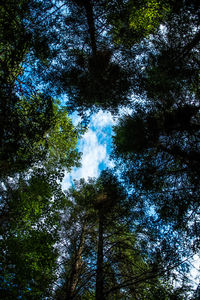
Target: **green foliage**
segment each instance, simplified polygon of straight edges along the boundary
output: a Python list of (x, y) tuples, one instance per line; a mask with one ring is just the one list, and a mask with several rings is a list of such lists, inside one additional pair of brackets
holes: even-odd
[(196, 205), (199, 191), (198, 186), (198, 177), (197, 167), (199, 164), (199, 152), (196, 147), (196, 145), (199, 127), (198, 123), (199, 115), (198, 108), (191, 105), (186, 105), (180, 108), (145, 114), (140, 112), (130, 117), (122, 119), (118, 126), (115, 127), (115, 155), (121, 158), (121, 167), (124, 161), (124, 178), (128, 179), (129, 183), (136, 188), (136, 193), (146, 194), (151, 200), (155, 202), (157, 212), (162, 215), (166, 222), (174, 220), (176, 226), (184, 227), (188, 223), (182, 221), (187, 219), (188, 211), (193, 209)]
[(58, 254), (54, 246), (58, 240), (59, 220), (59, 212), (65, 202), (61, 187), (57, 182), (56, 178), (44, 173), (40, 170), (36, 170), (30, 174), (28, 180), (25, 175), (12, 183), (6, 182), (6, 188), (2, 194), (1, 215), (0, 219), (1, 223), (1, 254), (1, 264), (0, 268), (1, 274), (1, 293), (9, 298), (21, 296), (28, 299), (34, 299), (50, 295), (53, 282), (55, 281), (56, 277), (55, 271)]
[(125, 46), (129, 47), (139, 42), (143, 39), (149, 37), (149, 35), (155, 33), (159, 28), (160, 24), (164, 23), (167, 19), (171, 11), (171, 7), (169, 1), (161, 1), (153, 0), (149, 1), (146, 0), (142, 1), (121, 1), (118, 10), (111, 7), (116, 4), (108, 3), (108, 8), (110, 5), (110, 13), (108, 12), (108, 21), (112, 26), (111, 33), (113, 37), (114, 42), (120, 45), (121, 44)]
[(169, 6), (166, 2), (151, 0), (152, 1), (145, 1), (144, 6), (141, 8), (136, 10), (134, 6), (132, 8), (130, 16), (130, 28), (136, 31), (140, 30), (144, 32), (142, 36), (147, 36), (151, 33), (152, 33), (157, 29), (160, 24), (161, 20), (163, 20), (169, 12), (170, 11), (170, 7)]
[(73, 125), (71, 119), (69, 119), (68, 114), (66, 108), (60, 108), (58, 104), (54, 104), (53, 109), (53, 125), (51, 129), (46, 133), (44, 138), (39, 145), (47, 145), (48, 152), (47, 161), (45, 164), (50, 165), (55, 165), (56, 168), (64, 168), (69, 171), (73, 165), (79, 167), (79, 163), (80, 155), (76, 149), (78, 140), (85, 131), (85, 128), (80, 125), (76, 127)]
[(23, 98), (21, 99), (13, 95), (10, 100), (9, 98), (3, 100), (1, 108), (1, 137), (0, 141), (1, 145), (0, 151), (1, 169), (1, 176), (10, 174), (11, 175), (16, 172), (31, 166), (34, 162), (38, 161), (40, 157), (44, 157), (46, 148), (42, 153), (37, 145), (39, 141), (43, 138), (45, 132), (52, 126), (51, 124), (53, 115), (52, 106), (52, 99), (41, 95), (31, 97), (30, 99)]
[(41, 27), (39, 30), (37, 24), (41, 19), (41, 12), (46, 11), (52, 6), (51, 1), (46, 1), (44, 5), (40, 1), (24, 0), (20, 1), (14, 0), (9, 0), (0, 5), (0, 63), (1, 67), (0, 74), (0, 81), (3, 88), (10, 92), (13, 91), (13, 86), (17, 92), (24, 96), (25, 93), (32, 93), (33, 85), (30, 79), (26, 77), (27, 65), (29, 69), (33, 67), (34, 62), (39, 61), (44, 63), (48, 61), (48, 57), (50, 57), (50, 49), (46, 38)]
[[(57, 94), (62, 94), (67, 93), (69, 100), (66, 104), (71, 112), (76, 110), (83, 115), (89, 109), (96, 111), (102, 108), (115, 112), (117, 111), (119, 106), (127, 103), (130, 95), (130, 80), (129, 71), (126, 65), (121, 64), (118, 58), (118, 54), (109, 42), (102, 34), (100, 28), (101, 19), (99, 16), (99, 11), (102, 10), (101, 17), (105, 9), (105, 5), (104, 1), (95, 2), (91, 1), (82, 2), (78, 1), (67, 1), (68, 11), (64, 21), (65, 26), (62, 31), (64, 35), (60, 36), (60, 42), (58, 50), (59, 54), (56, 58), (54, 64), (51, 64), (46, 76), (45, 72), (44, 79)], [(59, 26), (63, 26), (62, 22)], [(87, 32), (84, 28), (88, 28)]]
[[(15, 108), (16, 116), (20, 132), (17, 131), (15, 137), (10, 131), (11, 136), (7, 144), (3, 139), (2, 146), (2, 157), (8, 157), (7, 161), (2, 159), (1, 198), (0, 216), (1, 230), (1, 256), (2, 260), (1, 269), (2, 292), (5, 297), (24, 297), (27, 299), (33, 299), (50, 295), (52, 291), (52, 285), (56, 277), (55, 269), (56, 265), (57, 253), (54, 247), (58, 240), (59, 216), (60, 210), (67, 204), (58, 181), (62, 180), (65, 169), (70, 170), (71, 166), (78, 165), (80, 155), (76, 149), (78, 138), (83, 132), (81, 127), (74, 128), (71, 121), (68, 117), (65, 109), (59, 108), (59, 104), (52, 104), (52, 100), (48, 98), (44, 100), (41, 96), (37, 96), (29, 101), (25, 98), (20, 99)], [(9, 147), (15, 142), (16, 148)], [(5, 153), (5, 144), (7, 147), (7, 153)], [(50, 112), (51, 119), (47, 119)], [(49, 103), (51, 109), (48, 110)], [(26, 169), (26, 174), (22, 172)]]
[[(93, 110), (106, 109), (115, 112), (118, 106), (126, 103), (129, 93), (130, 83), (128, 71), (120, 66), (117, 62), (111, 61), (112, 54), (108, 49), (103, 51), (98, 51), (95, 56), (91, 55), (77, 54), (73, 53), (76, 61), (69, 70), (66, 66), (66, 70), (61, 69), (61, 74), (59, 74), (59, 78), (56, 76), (57, 83), (62, 92), (67, 92), (69, 98), (69, 102), (67, 106), (70, 111), (78, 110), (81, 114), (88, 109), (95, 109)], [(52, 76), (55, 71), (53, 71)]]
[[(19, 147), (14, 150), (15, 159), (11, 160), (11, 152), (7, 152), (10, 165), (9, 173), (4, 167), (4, 172), (1, 180), (1, 203), (0, 212), (1, 234), (1, 256), (2, 260), (1, 269), (2, 293), (11, 297), (24, 297), (28, 299), (33, 299), (50, 295), (52, 291), (52, 285), (56, 278), (55, 267), (56, 269), (57, 252), (54, 246), (59, 239), (58, 235), (60, 210), (66, 205), (66, 200), (62, 191), (61, 186), (58, 181), (62, 180), (64, 174), (64, 170), (69, 170), (72, 166), (77, 165), (80, 155), (76, 149), (78, 138), (83, 132), (81, 127), (74, 128), (71, 121), (68, 117), (66, 110), (51, 102), (51, 120), (47, 119), (47, 115), (48, 111), (44, 105), (43, 99), (39, 96), (28, 101), (24, 98), (17, 104), (16, 109), (18, 115), (19, 125), (21, 129), (19, 138)], [(46, 126), (45, 131), (41, 127), (41, 123)], [(12, 177), (5, 176), (12, 174)], [(32, 147), (27, 149), (27, 145)], [(6, 155), (3, 151), (1, 155)], [(26, 173), (22, 172), (26, 168)]]
[(6, 84), (12, 84), (16, 79), (23, 72), (23, 68), (19, 65), (24, 59), (28, 49), (30, 40), (30, 35), (26, 34), (25, 28), (23, 24), (23, 18), (27, 11), (26, 5), (29, 1), (7, 1), (6, 3), (1, 5), (0, 10), (0, 27), (0, 41), (1, 39), (0, 48), (0, 54), (1, 68), (0, 75), (1, 83)]
[(76, 148), (78, 138), (83, 133), (83, 129), (80, 127), (74, 128), (72, 123), (67, 114), (66, 109), (60, 107), (56, 104), (54, 104), (51, 98), (40, 95), (28, 99), (24, 98), (18, 100), (7, 117), (4, 113), (3, 117), (1, 131), (1, 150), (0, 154), (1, 162), (1, 172), (2, 176), (11, 175), (16, 172), (22, 171), (32, 166), (36, 163), (44, 164), (49, 167), (54, 165), (55, 170), (64, 167), (69, 170), (72, 165), (78, 165), (78, 161), (80, 157)]
[[(114, 142), (119, 153), (127, 153), (127, 154), (131, 152), (141, 153), (145, 150), (143, 149), (148, 149), (150, 145), (152, 145), (158, 138), (156, 130), (158, 128), (154, 128), (154, 130), (150, 130), (147, 131), (145, 127), (145, 120), (144, 120), (138, 116), (134, 117), (128, 116), (120, 120), (119, 125), (114, 128), (115, 131)], [(153, 125), (156, 125), (156, 121), (155, 124)]]
[[(42, 232), (33, 229), (25, 234), (18, 234), (14, 236), (10, 236), (4, 237), (1, 241), (1, 293), (5, 298), (3, 299), (8, 299), (21, 297), (25, 299), (34, 299), (37, 297), (41, 297), (49, 294), (50, 290), (48, 291), (49, 286), (55, 279), (53, 274), (55, 271), (55, 265), (57, 254), (55, 250), (53, 250), (53, 245), (55, 241), (49, 233), (44, 231)], [(3, 252), (5, 256), (2, 256)]]
[[(0, 117), (0, 170), (1, 176), (11, 176), (17, 172), (23, 171), (39, 161), (44, 159), (47, 153), (47, 144), (45, 144), (44, 138), (50, 128), (51, 132), (55, 126), (56, 110), (53, 106), (53, 102), (52, 98), (37, 91), (30, 77), (30, 68), (33, 76), (33, 66), (40, 58), (40, 62), (50, 56), (49, 46), (45, 39), (42, 30), (38, 29), (36, 24), (39, 18), (41, 22), (41, 15), (40, 10), (42, 6), (42, 11), (48, 11), (52, 4), (47, 0), (43, 6), (40, 2), (25, 0), (23, 1), (6, 1), (0, 8), (0, 62), (1, 66), (0, 75), (1, 90), (0, 93), (1, 98)], [(71, 154), (73, 160), (77, 154)]]

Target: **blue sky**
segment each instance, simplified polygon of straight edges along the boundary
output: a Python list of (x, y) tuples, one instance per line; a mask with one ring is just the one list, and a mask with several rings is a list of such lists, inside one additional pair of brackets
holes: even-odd
[[(116, 122), (110, 113), (108, 112), (99, 111), (98, 113), (92, 115), (88, 128), (82, 139), (79, 141), (78, 146), (80, 152), (82, 152), (81, 164), (81, 168), (74, 168), (71, 173), (66, 173), (63, 182), (63, 189), (66, 190), (70, 186), (74, 179), (79, 180), (77, 179), (83, 178), (87, 179), (89, 177), (98, 177), (101, 171), (107, 167), (113, 167), (113, 162), (109, 160), (109, 155), (111, 151), (112, 143), (112, 126)], [(74, 123), (78, 122), (77, 116), (73, 116)]]

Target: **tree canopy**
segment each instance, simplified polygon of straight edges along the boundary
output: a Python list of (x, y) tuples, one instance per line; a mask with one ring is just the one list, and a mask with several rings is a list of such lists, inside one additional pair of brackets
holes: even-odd
[[(200, 113), (199, 67), (200, 63), (200, 7), (198, 1), (116, 0), (76, 0), (68, 1), (46, 0), (9, 0), (0, 5), (0, 189), (0, 291), (4, 299), (94, 299), (98, 300), (125, 299), (197, 299), (198, 289), (195, 293), (189, 280), (190, 260), (195, 253), (199, 253), (199, 223)], [(69, 114), (76, 111), (84, 121), (89, 121), (91, 114), (100, 110), (111, 112), (117, 120), (114, 130), (112, 156), (115, 166), (112, 170), (103, 170), (98, 178), (76, 180), (67, 191), (63, 191), (62, 182), (65, 173), (70, 171), (74, 166), (79, 167), (81, 155), (76, 145), (86, 129), (80, 124), (74, 126)]]

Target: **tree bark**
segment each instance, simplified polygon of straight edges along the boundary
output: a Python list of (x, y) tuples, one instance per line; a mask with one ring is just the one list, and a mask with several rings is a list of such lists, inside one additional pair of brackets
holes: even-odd
[(82, 254), (84, 246), (85, 241), (86, 229), (86, 220), (83, 225), (79, 243), (77, 251), (76, 251), (73, 263), (72, 268), (68, 282), (65, 295), (65, 300), (71, 300), (75, 298), (76, 294), (76, 289), (81, 271), (82, 263)]
[(93, 55), (95, 58), (97, 51), (96, 39), (95, 32), (95, 24), (93, 12), (93, 8), (90, 0), (84, 0), (83, 3), (83, 5), (86, 11), (87, 21), (89, 29), (90, 38), (91, 42), (91, 46)]
[(99, 224), (98, 237), (98, 241), (97, 260), (97, 265), (96, 280), (96, 284), (95, 299), (98, 300), (105, 300), (104, 293), (104, 288), (103, 269), (103, 215), (101, 209), (99, 209)]

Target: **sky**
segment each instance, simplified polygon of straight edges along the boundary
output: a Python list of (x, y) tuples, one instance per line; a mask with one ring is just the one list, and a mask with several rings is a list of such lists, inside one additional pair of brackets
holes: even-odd
[[(72, 173), (66, 173), (63, 182), (63, 189), (65, 190), (69, 188), (75, 178), (76, 180), (83, 178), (87, 179), (89, 177), (99, 177), (101, 170), (105, 169), (108, 167), (113, 168), (113, 162), (109, 160), (109, 156), (111, 151), (112, 143), (112, 136), (113, 134), (112, 127), (116, 122), (112, 116), (111, 113), (107, 112), (100, 111), (97, 113), (93, 114), (87, 130), (82, 139), (78, 143), (78, 148), (80, 152), (82, 152), (81, 164), (81, 168), (73, 168)], [(78, 123), (78, 119), (76, 115), (72, 117), (74, 123)]]

